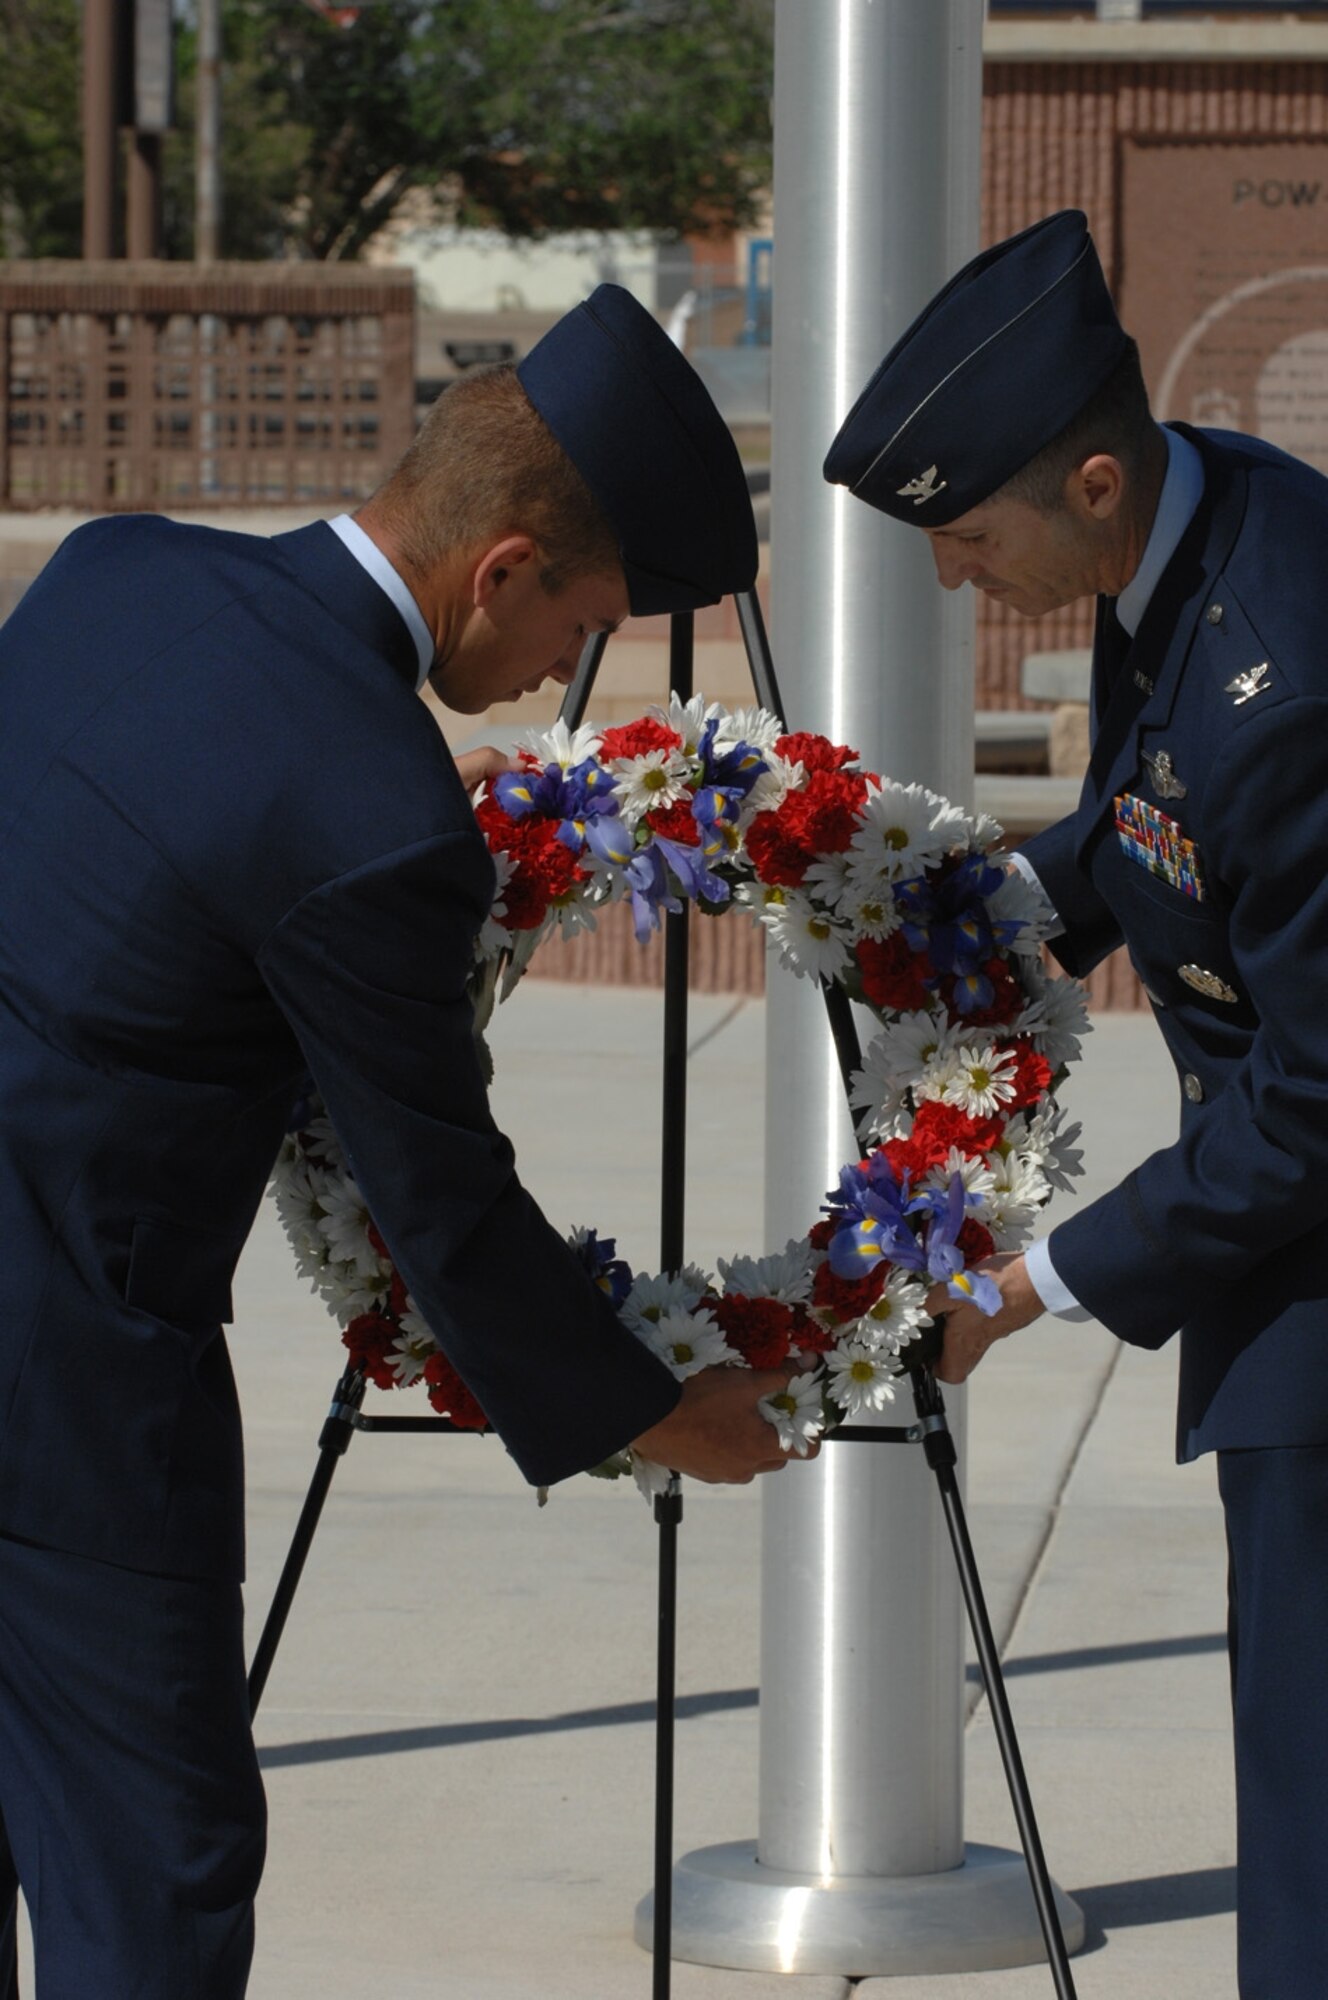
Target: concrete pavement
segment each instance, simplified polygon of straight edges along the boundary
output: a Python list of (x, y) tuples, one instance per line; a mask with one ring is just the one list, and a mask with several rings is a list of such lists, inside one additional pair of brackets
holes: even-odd
[[(630, 1940), (634, 1905), (651, 1880), (655, 1527), (633, 1488), (578, 1481), (558, 1489), (542, 1511), (493, 1440), (361, 1436), (341, 1465), (258, 1723), (273, 1820), (251, 2000), (623, 2000), (651, 1994), (651, 1962)], [(1074, 1963), (1080, 2000), (1229, 2000), (1235, 1995), (1232, 1807), (1222, 1628), (1224, 1556), (1211, 1468), (1172, 1464), (1173, 1355), (1124, 1351), (1100, 1330), (1043, 1321), (991, 1354), (970, 1393), (969, 1513), (1050, 1867), (1088, 1916), (1088, 1946)], [(495, 1022), (496, 1101), (530, 1185), (557, 1223), (594, 1222), (637, 1264), (655, 1262), (659, 996), (529, 981)], [(689, 1488), (682, 1536), (677, 1851), (756, 1834), (758, 1493)], [(306, 1485), (340, 1352), (332, 1322), (295, 1279), (275, 1223), (265, 1210), (240, 1268), (233, 1346), (248, 1430), (251, 1636), (256, 1636)], [(762, 1003), (694, 996), (689, 1250), (701, 1262), (761, 1244)], [(1090, 1193), (1171, 1135), (1177, 1086), (1151, 1023), (1138, 1016), (1101, 1016), (1070, 1092), (1087, 1129)], [(786, 1978), (676, 1965), (676, 2000), (878, 2000), (1013, 2000), (1054, 1993), (1048, 1968), (896, 1979)], [(966, 1838), (1013, 1849), (1017, 1839), (987, 1713), (975, 1694), (967, 1748)]]

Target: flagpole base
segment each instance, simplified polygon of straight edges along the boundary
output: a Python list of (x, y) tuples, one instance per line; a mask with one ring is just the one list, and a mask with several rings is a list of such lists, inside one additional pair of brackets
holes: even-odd
[[(673, 1876), (672, 1958), (739, 1970), (846, 1976), (929, 1974), (1001, 1969), (1046, 1961), (1047, 1954), (1022, 1854), (970, 1842), (962, 1866), (936, 1874), (904, 1877), (805, 1877), (760, 1865), (754, 1842), (734, 1842), (695, 1850), (676, 1863)], [(1077, 1904), (1052, 1884), (1067, 1949), (1073, 1953), (1083, 1945), (1086, 1922)], [(653, 1945), (653, 1893), (636, 1907), (634, 1940), (648, 1950)]]

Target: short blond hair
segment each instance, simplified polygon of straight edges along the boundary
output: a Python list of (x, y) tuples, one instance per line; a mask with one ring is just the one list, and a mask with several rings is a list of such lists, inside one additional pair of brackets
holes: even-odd
[(551, 595), (581, 576), (610, 573), (621, 567), (617, 537), (577, 469), (527, 397), (512, 363), (468, 372), (440, 394), (401, 460), (376, 494), (372, 503), (389, 524), (403, 565), (423, 577), (456, 549), (486, 546), (508, 534), (524, 533), (537, 544), (542, 558), (540, 582)]

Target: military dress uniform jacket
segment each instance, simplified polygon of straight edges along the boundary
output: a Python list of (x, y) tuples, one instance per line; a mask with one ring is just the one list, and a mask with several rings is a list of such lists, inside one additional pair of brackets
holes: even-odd
[(1200, 507), (1160, 580), (1113, 686), (1106, 686), (1102, 643), (1094, 662), (1095, 743), (1078, 811), (1024, 848), (1067, 928), (1051, 947), (1068, 971), (1081, 976), (1124, 940), (1179, 1072), (1180, 1138), (1052, 1233), (1055, 1269), (1083, 1305), (1122, 1339), (1154, 1348), (1182, 1329), (1177, 1452), (1184, 1459), (1215, 1448), (1328, 1444), (1328, 581), (1328, 480), (1260, 440), (1178, 427), (1202, 453), (1205, 483)]
[(448, 751), (415, 689), (416, 651), (399, 613), (324, 523), (268, 540), (132, 517), (90, 523), (64, 543), (0, 632), (0, 1532), (145, 1570), (226, 1577), (242, 1569), (241, 1432), (224, 1336), (231, 1280), (306, 1065), (323, 1093), (362, 1190), (420, 1309), (531, 1481), (551, 1482), (595, 1462), (665, 1415), (679, 1394), (669, 1372), (628, 1334), (525, 1192), (487, 1107), (464, 989), (474, 938), (492, 895), (492, 866)]

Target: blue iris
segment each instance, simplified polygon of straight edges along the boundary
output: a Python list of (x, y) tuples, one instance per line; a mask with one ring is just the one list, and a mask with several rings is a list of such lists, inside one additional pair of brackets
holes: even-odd
[[(542, 773), (503, 773), (495, 779), (493, 791), (510, 818), (521, 819), (535, 812), (560, 821), (557, 839), (575, 852), (580, 852), (588, 840), (597, 853), (602, 845), (590, 837), (590, 828), (597, 819), (615, 817), (619, 813), (611, 776), (591, 757), (566, 770), (555, 762), (545, 766)], [(618, 859), (616, 854), (604, 854), (605, 859)]]
[(965, 1268), (965, 1259), (955, 1242), (969, 1208), (977, 1203), (958, 1173), (951, 1176), (947, 1189), (924, 1189), (910, 1196), (908, 1172), (898, 1184), (884, 1152), (877, 1150), (865, 1165), (843, 1167), (838, 1192), (829, 1197), (826, 1211), (839, 1222), (828, 1246), (828, 1259), (835, 1276), (851, 1281), (867, 1276), (885, 1257), (901, 1268), (927, 1274), (934, 1282), (946, 1284), (950, 1297), (972, 1302), (989, 1315), (1000, 1309), (1000, 1291), (991, 1279)]
[(999, 888), (1004, 875), (980, 853), (973, 853), (945, 874), (921, 877), (895, 885), (895, 900), (903, 915), (902, 931), (912, 950), (927, 953), (939, 974), (953, 976), (953, 1004), (959, 1013), (978, 1012), (992, 1004), (993, 986), (984, 969), (988, 961), (1017, 938), (1023, 926), (1016, 920), (992, 918), (984, 900)]
[(623, 1302), (631, 1288), (632, 1274), (627, 1263), (616, 1257), (616, 1239), (610, 1238), (599, 1240), (595, 1230), (588, 1230), (582, 1242), (573, 1246), (574, 1255), (599, 1288), (606, 1293), (611, 1304), (616, 1308)]

